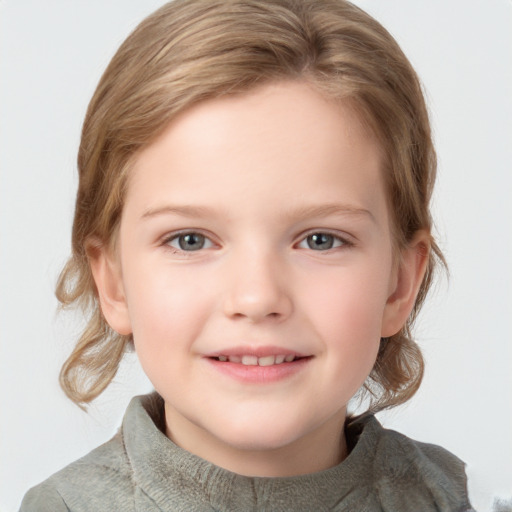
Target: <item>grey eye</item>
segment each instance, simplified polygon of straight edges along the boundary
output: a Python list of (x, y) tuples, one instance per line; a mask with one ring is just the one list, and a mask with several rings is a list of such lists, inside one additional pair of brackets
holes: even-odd
[(207, 245), (208, 241), (206, 237), (201, 234), (197, 233), (186, 233), (177, 236), (170, 241), (169, 245), (175, 248), (179, 249), (183, 251), (195, 251), (203, 249)]
[(300, 249), (310, 249), (316, 251), (325, 251), (336, 248), (349, 247), (353, 246), (353, 243), (347, 239), (327, 232), (317, 231), (319, 232), (314, 232), (302, 239), (298, 246)]
[(307, 246), (311, 249), (316, 250), (327, 250), (333, 248), (336, 238), (332, 235), (325, 233), (316, 233), (309, 235), (306, 239)]

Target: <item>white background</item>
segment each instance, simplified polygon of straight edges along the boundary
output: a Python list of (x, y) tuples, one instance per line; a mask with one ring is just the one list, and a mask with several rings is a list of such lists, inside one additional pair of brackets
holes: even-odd
[[(512, 167), (512, 4), (510, 0), (360, 0), (356, 2), (380, 20), (397, 39), (420, 74), (428, 94), (440, 164), (434, 208), (440, 242), (452, 270), (449, 282), (441, 280), (416, 330), (427, 361), (425, 384), (410, 404), (381, 417), (385, 424), (419, 440), (443, 445), (466, 461), (472, 500), (478, 511), (490, 510), (493, 497), (512, 498)], [(130, 396), (151, 389), (131, 355), (113, 384), (86, 415), (64, 397), (57, 384), (58, 371), (80, 329), (72, 314), (57, 314), (53, 290), (56, 278), (69, 252), (71, 219), (76, 182), (75, 161), (82, 118), (98, 79), (118, 45), (143, 17), (163, 3), (159, 0), (0, 0), (0, 427), (0, 512), (16, 510), (25, 490), (109, 438), (116, 431)]]

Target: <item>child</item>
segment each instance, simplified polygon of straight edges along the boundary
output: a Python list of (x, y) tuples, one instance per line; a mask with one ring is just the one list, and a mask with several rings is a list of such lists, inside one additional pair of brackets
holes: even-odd
[[(73, 402), (87, 404), (102, 392), (114, 376), (124, 353), (133, 345), (156, 393), (133, 399), (117, 436), (27, 493), (20, 510), (288, 510), (470, 511), (463, 463), (440, 447), (419, 443), (381, 427), (372, 413), (407, 402), (421, 383), (423, 364), (419, 349), (410, 338), (412, 323), (422, 304), (442, 255), (431, 235), (429, 205), (435, 174), (435, 157), (425, 105), (415, 73), (392, 37), (367, 14), (344, 0), (176, 0), (147, 18), (120, 48), (105, 73), (92, 100), (84, 124), (78, 161), (80, 177), (73, 230), (73, 254), (61, 276), (56, 294), (63, 304), (89, 307), (90, 321), (61, 373), (61, 385)], [(347, 414), (347, 403), (362, 388), (370, 398), (369, 412), (357, 418)]]

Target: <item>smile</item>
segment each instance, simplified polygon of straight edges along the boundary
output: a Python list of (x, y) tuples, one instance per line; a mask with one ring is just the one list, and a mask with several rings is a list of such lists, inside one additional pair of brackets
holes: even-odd
[(210, 354), (205, 357), (211, 368), (229, 378), (246, 384), (267, 384), (288, 379), (305, 369), (314, 358), (312, 355), (301, 354), (276, 347), (269, 347), (247, 348), (239, 347), (237, 348)]
[(269, 355), (260, 357), (253, 355), (231, 355), (229, 356), (223, 355), (213, 358), (221, 362), (237, 363), (248, 366), (269, 366), (292, 362), (300, 358), (292, 354), (284, 355)]

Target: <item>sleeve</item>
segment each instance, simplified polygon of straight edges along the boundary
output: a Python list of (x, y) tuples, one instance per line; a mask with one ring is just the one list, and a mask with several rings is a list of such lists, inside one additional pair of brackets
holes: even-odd
[(63, 499), (58, 492), (55, 486), (46, 481), (30, 489), (25, 495), (21, 504), (19, 512), (69, 512), (70, 510), (66, 505)]

